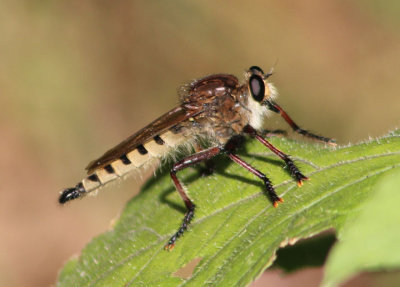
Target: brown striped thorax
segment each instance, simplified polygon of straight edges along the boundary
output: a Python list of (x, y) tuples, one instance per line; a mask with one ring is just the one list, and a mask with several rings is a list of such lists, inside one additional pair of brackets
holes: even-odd
[[(274, 147), (270, 143), (260, 136), (265, 118), (271, 112), (279, 113), (296, 132), (322, 142), (333, 144), (331, 139), (315, 135), (298, 127), (274, 100), (277, 96), (277, 90), (268, 80), (272, 73), (265, 74), (258, 66), (252, 66), (246, 71), (244, 83), (240, 84), (238, 79), (234, 76), (229, 74), (217, 74), (198, 79), (182, 87), (180, 95), (180, 105), (163, 115), (92, 162), (87, 166), (88, 176), (75, 186), (64, 190), (58, 200), (61, 204), (89, 193), (112, 181), (132, 172), (140, 172), (151, 166), (159, 165), (160, 161), (183, 147), (191, 154), (187, 157), (175, 163), (171, 171), (171, 177), (188, 210), (180, 228), (171, 238), (166, 247), (172, 249), (176, 240), (186, 229), (194, 214), (194, 205), (189, 198), (177, 177), (176, 172), (186, 167), (209, 159), (220, 153), (225, 153), (234, 161), (244, 167), (264, 181), (267, 194), (275, 205), (283, 200), (277, 196), (272, 185), (264, 174), (247, 164), (234, 153), (239, 142), (238, 138), (246, 134), (257, 139), (285, 161), (293, 177), (301, 184), (303, 180), (307, 179), (297, 168), (289, 157)], [(205, 142), (209, 148), (203, 147)]]

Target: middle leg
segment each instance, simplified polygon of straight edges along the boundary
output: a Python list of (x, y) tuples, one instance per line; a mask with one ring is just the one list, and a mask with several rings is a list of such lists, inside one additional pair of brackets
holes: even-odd
[(308, 180), (309, 178), (303, 175), (297, 167), (289, 156), (281, 151), (261, 136), (258, 133), (254, 128), (249, 125), (248, 125), (244, 128), (244, 132), (248, 133), (250, 135), (255, 138), (268, 148), (283, 160), (284, 160), (291, 174), (296, 180), (297, 181), (299, 186), (303, 185), (303, 180)]
[(263, 180), (266, 190), (267, 193), (272, 202), (274, 207), (277, 207), (279, 202), (283, 203), (283, 199), (279, 197), (276, 193), (272, 184), (265, 174), (261, 172), (232, 152), (229, 152), (228, 155), (235, 163), (237, 163), (258, 177), (262, 180)]
[(277, 207), (279, 202), (283, 202), (283, 199), (278, 196), (275, 191), (272, 184), (265, 174), (255, 168), (236, 155), (236, 149), (243, 144), (244, 139), (243, 136), (233, 136), (227, 143), (224, 148), (224, 150), (230, 158), (231, 160), (245, 168), (252, 173), (261, 179), (264, 183), (266, 190), (267, 194), (272, 202), (274, 207)]

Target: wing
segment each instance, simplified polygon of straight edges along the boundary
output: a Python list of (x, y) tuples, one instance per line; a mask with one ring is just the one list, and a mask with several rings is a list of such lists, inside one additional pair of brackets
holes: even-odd
[(139, 146), (146, 143), (158, 135), (184, 121), (192, 117), (195, 117), (204, 112), (204, 107), (213, 102), (215, 98), (222, 95), (231, 94), (232, 91), (238, 88), (238, 81), (235, 76), (224, 74), (216, 74), (194, 81), (184, 89), (185, 96), (181, 98), (182, 105), (161, 116), (150, 124), (107, 152), (99, 158), (89, 163), (86, 169), (90, 173), (109, 164), (130, 152)]
[(86, 169), (90, 174), (95, 170), (103, 167), (145, 143), (152, 139), (156, 136), (173, 127), (179, 123), (202, 112), (197, 109), (191, 109), (184, 106), (180, 106), (163, 115), (145, 127), (122, 142), (113, 148), (109, 150), (101, 157), (89, 163)]

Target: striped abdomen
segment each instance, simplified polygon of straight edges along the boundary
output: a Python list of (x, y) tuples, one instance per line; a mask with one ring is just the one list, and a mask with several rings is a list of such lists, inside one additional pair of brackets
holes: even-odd
[(169, 130), (156, 136), (151, 140), (139, 146), (133, 150), (116, 159), (103, 167), (96, 169), (79, 183), (76, 187), (67, 189), (63, 191), (59, 199), (60, 204), (70, 200), (81, 196), (86, 193), (93, 191), (118, 178), (135, 171), (144, 171), (142, 170), (153, 166), (158, 166), (162, 158), (166, 156), (174, 149), (185, 141), (185, 137)]

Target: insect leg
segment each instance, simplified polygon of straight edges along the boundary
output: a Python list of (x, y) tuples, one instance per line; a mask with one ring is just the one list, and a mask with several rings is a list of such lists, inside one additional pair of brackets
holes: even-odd
[(184, 202), (187, 210), (181, 225), (177, 232), (172, 236), (165, 247), (168, 250), (172, 250), (174, 246), (176, 241), (187, 229), (194, 215), (195, 206), (189, 198), (186, 193), (180, 181), (176, 175), (177, 171), (181, 170), (185, 168), (209, 159), (219, 154), (222, 149), (218, 147), (215, 147), (208, 149), (189, 156), (181, 160), (174, 164), (171, 170), (170, 174), (176, 188)]
[(310, 132), (299, 127), (290, 117), (279, 105), (270, 100), (264, 102), (266, 103), (266, 104), (270, 110), (279, 114), (287, 122), (294, 131), (302, 135), (310, 138), (316, 140), (321, 141), (334, 146), (336, 145), (335, 141), (332, 139), (314, 134)]
[(274, 207), (278, 207), (278, 202), (283, 202), (283, 199), (278, 196), (275, 191), (270, 181), (266, 176), (266, 175), (255, 168), (246, 162), (238, 156), (232, 152), (228, 152), (228, 156), (236, 163), (237, 163), (258, 177), (264, 182), (266, 189), (268, 195), (272, 202)]
[(278, 197), (270, 181), (266, 176), (266, 175), (261, 172), (243, 160), (235, 154), (236, 149), (244, 143), (244, 137), (240, 135), (237, 136), (233, 136), (227, 143), (224, 148), (224, 150), (227, 154), (232, 160), (248, 170), (255, 175), (260, 178), (264, 182), (266, 189), (268, 195), (273, 203), (274, 208), (278, 206), (278, 202), (283, 202), (282, 198)]
[(308, 178), (302, 174), (295, 164), (294, 163), (287, 154), (284, 153), (275, 147), (269, 142), (257, 133), (257, 132), (254, 128), (249, 125), (245, 126), (244, 131), (245, 132), (256, 138), (260, 142), (283, 160), (284, 160), (289, 169), (289, 170), (291, 174), (297, 181), (299, 186), (301, 186), (303, 180), (308, 180)]
[[(201, 167), (199, 170), (200, 175), (203, 177), (205, 177), (213, 174), (214, 172), (215, 163), (211, 159), (204, 161), (204, 167)], [(194, 148), (195, 153), (201, 152), (203, 149), (199, 142), (195, 142), (193, 146)]]

